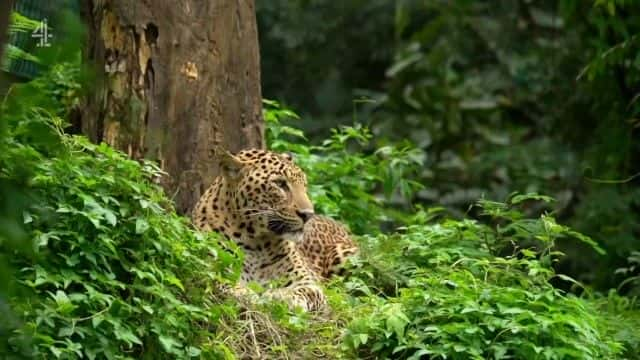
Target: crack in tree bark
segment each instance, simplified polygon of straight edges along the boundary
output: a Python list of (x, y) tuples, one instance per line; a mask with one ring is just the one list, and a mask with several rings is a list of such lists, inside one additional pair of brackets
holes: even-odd
[(103, 74), (95, 92), (88, 99), (82, 118), (82, 130), (94, 141), (105, 141), (135, 158), (145, 157), (157, 161), (169, 175), (162, 182), (169, 194), (176, 194), (175, 200), (179, 211), (188, 211), (217, 173), (218, 169), (212, 149), (219, 146), (235, 151), (245, 148), (263, 147), (263, 135), (257, 31), (253, 1), (215, 0), (209, 1), (187, 0), (177, 3), (172, 0), (140, 0), (132, 3), (126, 0), (94, 0), (85, 12), (90, 33), (88, 58), (96, 63)]

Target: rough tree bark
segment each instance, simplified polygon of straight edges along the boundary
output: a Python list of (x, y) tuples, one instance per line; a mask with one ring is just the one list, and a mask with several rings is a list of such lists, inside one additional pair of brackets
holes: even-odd
[(95, 63), (101, 76), (94, 94), (87, 99), (80, 121), (82, 132), (96, 142), (104, 141), (136, 158), (156, 160), (169, 175), (162, 183), (174, 199), (178, 210), (184, 213), (190, 209), (218, 172), (218, 166), (214, 158), (214, 148), (218, 146), (233, 151), (254, 147), (264, 147), (257, 30), (253, 0), (87, 0), (83, 12), (89, 28), (87, 53), (89, 60)]

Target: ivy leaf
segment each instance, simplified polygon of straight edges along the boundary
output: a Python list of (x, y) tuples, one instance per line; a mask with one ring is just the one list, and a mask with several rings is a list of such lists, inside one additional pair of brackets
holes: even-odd
[(125, 327), (118, 327), (114, 332), (117, 339), (121, 340), (129, 344), (130, 345), (136, 343), (134, 344), (142, 345), (142, 342), (139, 337), (134, 334), (131, 330)]
[(184, 286), (180, 280), (177, 277), (170, 275), (166, 277), (166, 281), (171, 284), (174, 285), (183, 291), (185, 290)]
[(402, 338), (404, 334), (404, 328), (410, 321), (403, 311), (400, 304), (393, 304), (388, 306), (384, 312), (386, 319), (386, 329), (395, 332), (398, 338)]
[(198, 357), (201, 355), (202, 351), (198, 348), (192, 346), (188, 346), (187, 349), (187, 355), (191, 357)]
[(102, 315), (98, 315), (91, 318), (92, 327), (94, 328), (97, 328), (104, 319), (104, 318)]
[(160, 335), (158, 339), (161, 345), (166, 352), (171, 353), (174, 348), (180, 346), (180, 343), (173, 338), (171, 337)]
[(135, 226), (135, 230), (136, 234), (142, 234), (146, 232), (149, 228), (149, 224), (148, 223), (145, 219), (141, 218), (138, 218), (136, 221)]
[(109, 225), (114, 226), (117, 224), (117, 219), (115, 215), (112, 211), (108, 210), (105, 209), (104, 214), (105, 219)]

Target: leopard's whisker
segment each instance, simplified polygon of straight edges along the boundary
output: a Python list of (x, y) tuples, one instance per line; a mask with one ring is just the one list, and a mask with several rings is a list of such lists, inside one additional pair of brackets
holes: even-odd
[(272, 207), (268, 207), (264, 208), (243, 208), (235, 211), (238, 213), (240, 212), (251, 211), (261, 211), (272, 210), (276, 210)]
[(262, 208), (264, 209), (256, 208), (246, 208), (239, 211), (236, 211), (236, 213), (241, 213), (239, 214), (249, 216), (268, 215), (273, 213), (276, 211), (272, 208)]
[(245, 215), (250, 216), (266, 215), (270, 215), (274, 213), (274, 211), (272, 210), (265, 210), (263, 211), (250, 213)]

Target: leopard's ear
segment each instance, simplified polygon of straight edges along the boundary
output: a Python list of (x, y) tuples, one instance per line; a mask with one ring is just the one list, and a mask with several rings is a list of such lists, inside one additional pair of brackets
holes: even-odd
[(222, 175), (229, 180), (234, 181), (238, 180), (240, 177), (240, 173), (242, 169), (246, 164), (241, 160), (228, 151), (220, 149), (216, 149), (216, 153), (218, 157), (222, 174)]
[(286, 160), (291, 161), (295, 160), (294, 159), (294, 155), (290, 152), (280, 153), (279, 155)]

